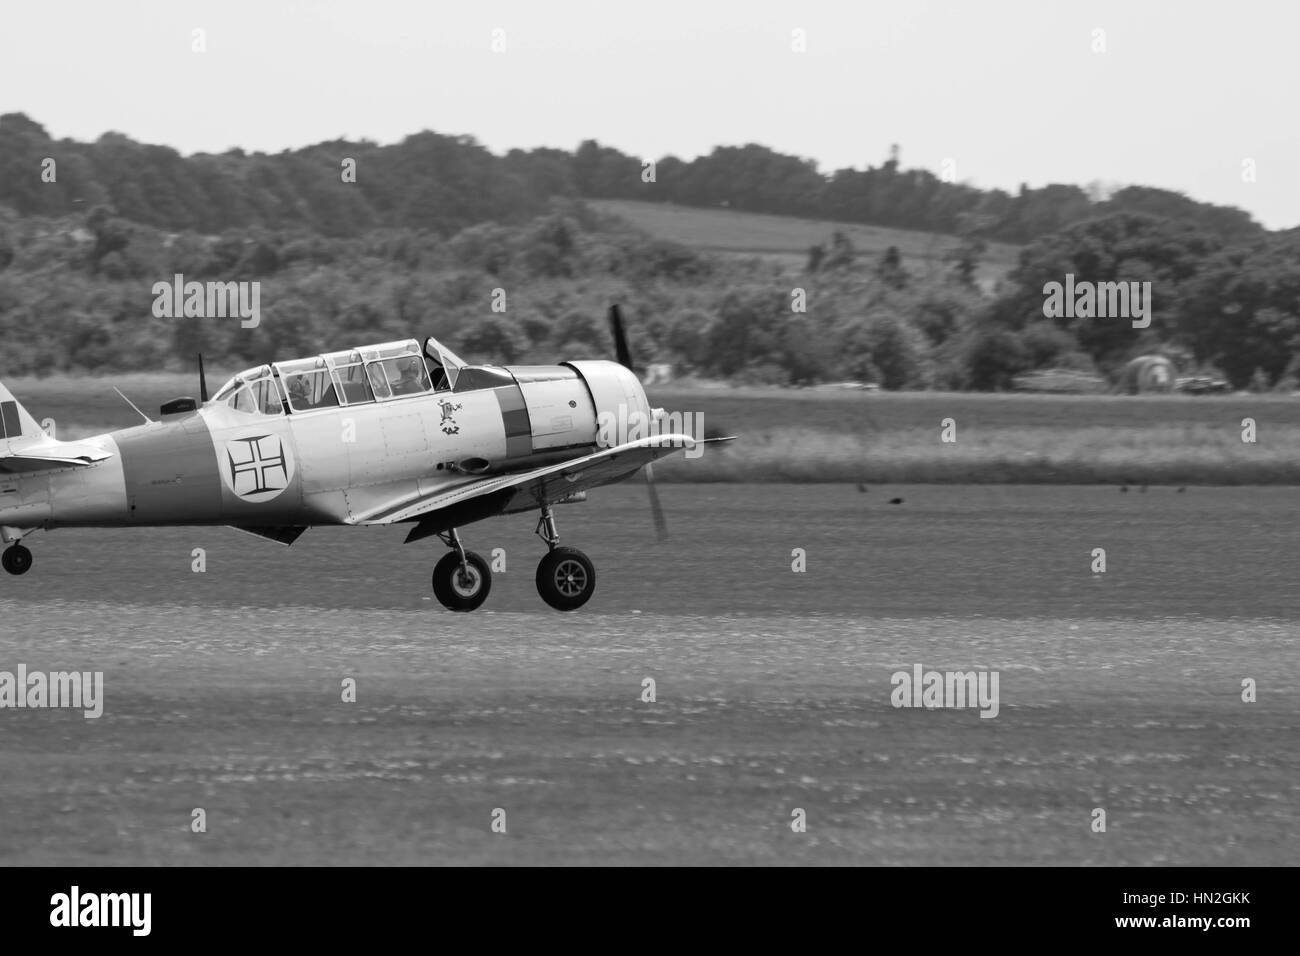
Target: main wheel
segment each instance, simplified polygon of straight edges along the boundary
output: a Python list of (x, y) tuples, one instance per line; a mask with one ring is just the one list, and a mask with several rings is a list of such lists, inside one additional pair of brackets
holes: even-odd
[(558, 547), (549, 551), (540, 561), (536, 573), (536, 583), (539, 594), (546, 603), (557, 610), (573, 611), (587, 603), (594, 591), (596, 580), (594, 565), (582, 551), (572, 548)]
[(489, 594), (491, 586), (491, 572), (488, 564), (477, 552), (465, 551), (467, 567), (463, 568), (457, 551), (450, 551), (436, 563), (432, 577), (432, 585), (435, 595), (444, 606), (454, 611), (466, 612), (475, 610), (483, 604)]
[(21, 544), (15, 544), (7, 548), (0, 557), (0, 563), (7, 572), (13, 575), (21, 575), (27, 572), (32, 566), (33, 558), (31, 551)]

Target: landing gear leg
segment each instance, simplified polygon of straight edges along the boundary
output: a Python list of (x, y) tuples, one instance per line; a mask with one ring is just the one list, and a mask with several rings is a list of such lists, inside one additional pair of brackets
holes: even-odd
[(536, 574), (536, 584), (539, 594), (548, 605), (558, 610), (571, 611), (583, 606), (594, 593), (596, 579), (594, 565), (586, 555), (578, 549), (558, 546), (559, 537), (551, 507), (548, 503), (543, 503), (536, 533), (547, 543), (548, 552), (539, 563)]
[(14, 543), (0, 555), (0, 563), (6, 572), (12, 575), (21, 575), (26, 573), (31, 567), (33, 563), (33, 557), (31, 551), (22, 544)]
[(454, 611), (466, 612), (475, 610), (483, 604), (489, 594), (491, 586), (491, 572), (488, 563), (477, 553), (465, 550), (455, 528), (438, 536), (452, 549), (437, 562), (432, 575), (432, 587), (435, 595), (444, 606)]

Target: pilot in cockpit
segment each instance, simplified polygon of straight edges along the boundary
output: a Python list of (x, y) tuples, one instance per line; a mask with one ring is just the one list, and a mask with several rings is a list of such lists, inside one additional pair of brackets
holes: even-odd
[(311, 390), (305, 375), (297, 375), (289, 379), (288, 390), (293, 407), (300, 410), (312, 408)]
[(421, 363), (419, 357), (411, 357), (398, 362), (398, 379), (392, 383), (392, 395), (407, 395), (422, 392), (427, 388), (427, 383), (422, 372)]

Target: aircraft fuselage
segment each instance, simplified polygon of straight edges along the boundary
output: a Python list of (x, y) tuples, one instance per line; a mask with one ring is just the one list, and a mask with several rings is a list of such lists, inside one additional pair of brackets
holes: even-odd
[(279, 414), (248, 413), (219, 401), (159, 421), (81, 440), (106, 451), (110, 457), (83, 467), (0, 474), (0, 527), (7, 529), (171, 525), (300, 526), (352, 523), (384, 503), (423, 496), (497, 472), (512, 471), (587, 454), (595, 447), (598, 415), (618, 402), (646, 409), (644, 394), (634, 376), (612, 362), (583, 362), (570, 365), (491, 370), (475, 388), (472, 368), (463, 373), (464, 388)]

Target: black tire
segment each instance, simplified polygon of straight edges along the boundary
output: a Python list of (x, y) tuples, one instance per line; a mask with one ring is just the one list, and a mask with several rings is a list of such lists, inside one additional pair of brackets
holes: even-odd
[(448, 609), (461, 612), (473, 611), (483, 604), (491, 590), (491, 572), (488, 564), (477, 552), (465, 551), (470, 580), (464, 581), (460, 558), (456, 551), (450, 551), (436, 563), (432, 577), (432, 585), (435, 596)]
[(558, 547), (549, 551), (538, 564), (536, 575), (536, 585), (540, 596), (550, 607), (563, 611), (573, 611), (586, 604), (594, 592), (596, 581), (594, 565), (582, 551), (572, 548)]
[(31, 567), (33, 563), (33, 557), (31, 551), (21, 544), (14, 544), (5, 550), (0, 558), (0, 563), (7, 572), (12, 575), (21, 575), (26, 573)]

